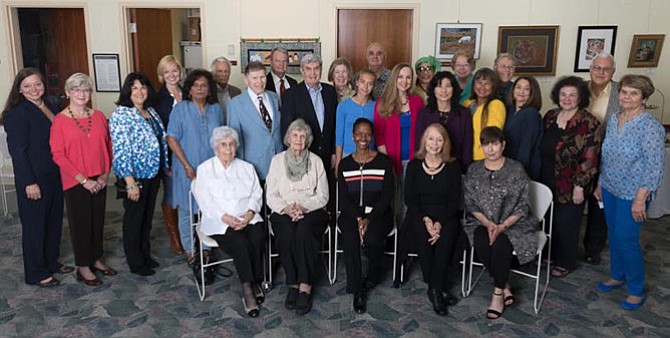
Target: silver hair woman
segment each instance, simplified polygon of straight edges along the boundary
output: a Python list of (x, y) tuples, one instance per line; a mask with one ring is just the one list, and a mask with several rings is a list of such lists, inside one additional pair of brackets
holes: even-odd
[(239, 141), (237, 132), (229, 127), (224, 126), (213, 129), (210, 144), (216, 155), (198, 166), (196, 178), (192, 183), (191, 189), (202, 213), (200, 231), (215, 240), (224, 251), (232, 257), (243, 289), (242, 303), (246, 313), (252, 317), (259, 317), (259, 304), (263, 303), (265, 296), (260, 285), (263, 279), (263, 252), (267, 233), (260, 214), (262, 203), (262, 190), (253, 165), (235, 157)]
[(285, 139), (288, 149), (273, 158), (267, 178), (267, 204), (273, 210), (270, 218), (276, 238), (279, 255), (286, 273), (286, 283), (289, 287), (285, 307), (302, 315), (311, 311), (312, 301), (311, 297), (312, 286), (316, 280), (317, 260), (318, 250), (328, 217), (325, 207), (328, 201), (328, 184), (322, 160), (307, 149), (312, 140), (311, 128), (301, 119), (297, 119), (288, 126)]

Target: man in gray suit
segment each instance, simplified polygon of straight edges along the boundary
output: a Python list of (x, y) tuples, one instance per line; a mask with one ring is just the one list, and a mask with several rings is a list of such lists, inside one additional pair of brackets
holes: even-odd
[[(590, 104), (587, 110), (600, 121), (604, 129), (610, 117), (620, 111), (618, 92), (618, 83), (612, 80), (616, 67), (614, 57), (607, 53), (599, 53), (592, 61), (590, 68), (590, 81), (588, 81), (590, 92)], [(599, 206), (598, 202), (593, 195), (588, 197), (588, 210), (587, 225), (583, 243), (585, 248), (585, 261), (591, 264), (598, 265), (600, 262), (600, 254), (606, 244), (607, 236), (607, 227), (603, 211)]]
[(280, 129), (280, 117), (278, 97), (276, 93), (265, 90), (267, 80), (264, 66), (259, 62), (250, 62), (246, 67), (244, 73), (244, 80), (247, 87), (242, 94), (231, 99), (228, 105), (228, 117), (227, 124), (239, 133), (239, 143), (237, 149), (237, 156), (242, 159), (254, 165), (262, 185), (264, 184), (270, 165), (273, 156), (283, 150), (283, 146)]
[(230, 99), (240, 94), (242, 92), (239, 88), (229, 84), (231, 69), (231, 63), (226, 57), (218, 57), (211, 62), (211, 71), (214, 79), (217, 84), (217, 95), (222, 108), (224, 121), (227, 121), (227, 106)]

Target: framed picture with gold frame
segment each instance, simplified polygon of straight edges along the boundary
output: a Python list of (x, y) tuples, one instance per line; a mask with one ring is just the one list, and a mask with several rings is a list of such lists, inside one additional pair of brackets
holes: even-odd
[(633, 36), (631, 48), (628, 61), (628, 68), (639, 68), (644, 67), (653, 68), (657, 67), (659, 62), (665, 35), (663, 34), (637, 34)]
[(498, 41), (498, 54), (503, 53), (509, 53), (516, 60), (516, 75), (532, 75), (551, 76), (555, 75), (558, 46), (559, 30), (559, 26), (499, 26)]

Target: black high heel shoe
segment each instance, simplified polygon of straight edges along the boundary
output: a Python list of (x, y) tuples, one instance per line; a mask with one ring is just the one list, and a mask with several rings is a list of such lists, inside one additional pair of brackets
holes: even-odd
[[(486, 315), (487, 319), (495, 320), (501, 317), (505, 307), (504, 300), (503, 301), (503, 307), (501, 311), (498, 311), (491, 308), (487, 309)], [(498, 293), (493, 292), (493, 296), (502, 298), (503, 297), (503, 293), (502, 292)]]

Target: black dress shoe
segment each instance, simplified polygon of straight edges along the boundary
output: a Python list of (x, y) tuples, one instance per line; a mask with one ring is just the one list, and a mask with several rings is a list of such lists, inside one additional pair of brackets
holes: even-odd
[(366, 312), (366, 296), (365, 291), (361, 291), (354, 294), (353, 306), (356, 313), (361, 314)]
[(102, 285), (103, 283), (100, 279), (96, 277), (93, 279), (87, 279), (81, 274), (79, 270), (77, 270), (76, 277), (77, 280), (80, 281), (84, 282), (87, 286), (93, 286), (93, 287)]
[(151, 258), (147, 258), (146, 261), (146, 266), (153, 269), (156, 268), (158, 268), (160, 266), (158, 262), (155, 260)]
[(296, 304), (299, 293), (299, 291), (297, 288), (289, 287), (289, 290), (286, 297), (285, 302), (285, 308), (288, 310), (293, 310), (296, 308)]
[(444, 301), (441, 291), (434, 289), (429, 289), (428, 294), (429, 299), (433, 306), (433, 310), (440, 316), (446, 316), (448, 313), (447, 306)]
[(302, 315), (306, 314), (311, 311), (312, 303), (311, 294), (304, 292), (299, 292), (296, 303), (295, 304), (295, 310), (297, 314)]
[(155, 274), (155, 271), (148, 267), (144, 266), (145, 267), (141, 267), (134, 269), (130, 268), (131, 273), (136, 274), (142, 276), (149, 276)]

